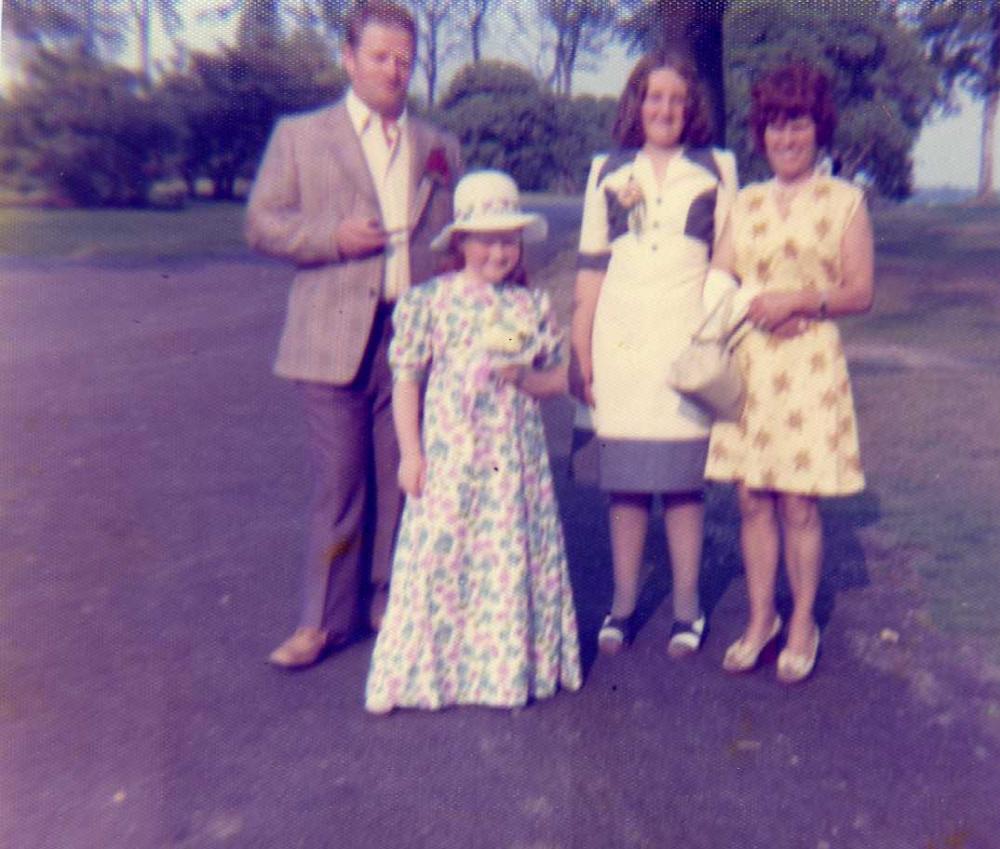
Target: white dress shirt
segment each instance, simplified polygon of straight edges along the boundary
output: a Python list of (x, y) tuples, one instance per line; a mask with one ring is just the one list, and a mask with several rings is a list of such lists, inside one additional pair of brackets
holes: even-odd
[(358, 135), (375, 187), (380, 207), (383, 225), (391, 234), (385, 250), (385, 275), (382, 285), (382, 300), (392, 303), (409, 288), (409, 234), (408, 230), (410, 149), (406, 127), (407, 114), (405, 109), (396, 122), (388, 123), (359, 98), (351, 88), (346, 95), (346, 107), (353, 126)]

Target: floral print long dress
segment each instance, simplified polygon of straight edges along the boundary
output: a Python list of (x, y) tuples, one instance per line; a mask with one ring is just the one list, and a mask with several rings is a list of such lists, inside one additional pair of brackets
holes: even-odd
[(434, 709), (458, 703), (511, 707), (552, 695), (558, 686), (576, 690), (581, 684), (577, 628), (563, 540), (538, 402), (511, 385), (500, 385), (491, 375), (491, 364), (512, 354), (487, 350), (497, 323), (533, 327), (522, 352), (536, 367), (547, 368), (559, 363), (560, 341), (547, 294), (513, 285), (478, 285), (459, 274), (442, 276), (409, 291), (396, 306), (390, 360), (395, 377), (425, 382), (421, 436), (427, 463), (426, 485), (420, 498), (407, 498), (395, 551), (389, 602), (374, 651), (366, 689), (366, 709), (381, 713), (398, 706)]

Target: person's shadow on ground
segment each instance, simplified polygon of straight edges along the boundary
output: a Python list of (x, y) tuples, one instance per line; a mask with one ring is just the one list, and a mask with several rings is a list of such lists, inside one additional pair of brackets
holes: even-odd
[[(611, 601), (613, 588), (608, 521), (607, 496), (591, 484), (583, 484), (573, 476), (574, 463), (568, 451), (572, 414), (569, 403), (547, 404), (546, 415), (552, 446), (552, 467), (563, 526), (580, 633), (581, 655), (585, 673), (596, 659), (596, 636)], [(857, 535), (860, 529), (879, 521), (880, 513), (877, 496), (867, 492), (852, 497), (821, 500), (824, 553), (820, 585), (815, 608), (816, 618), (822, 629), (831, 619), (839, 592), (865, 586), (870, 583), (863, 548)], [(734, 486), (711, 484), (706, 489), (706, 528), (700, 580), (700, 600), (710, 622), (714, 611), (733, 582), (743, 580), (739, 538), (740, 521)], [(636, 611), (636, 627), (640, 632), (671, 593), (671, 578), (660, 504), (654, 503), (646, 546), (643, 584)], [(793, 604), (783, 562), (779, 566), (777, 601), (779, 612), (787, 620)]]

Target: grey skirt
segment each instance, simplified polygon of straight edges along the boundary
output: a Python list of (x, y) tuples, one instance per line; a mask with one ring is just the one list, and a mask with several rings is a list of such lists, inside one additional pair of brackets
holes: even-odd
[(684, 440), (646, 440), (602, 439), (589, 429), (574, 428), (570, 469), (573, 480), (583, 485), (596, 486), (607, 492), (650, 493), (673, 493), (697, 491), (703, 487), (709, 441), (707, 437)]

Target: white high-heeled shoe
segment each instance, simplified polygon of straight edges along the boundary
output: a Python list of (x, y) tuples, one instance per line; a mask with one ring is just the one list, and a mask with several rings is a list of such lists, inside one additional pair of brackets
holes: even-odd
[(813, 672), (818, 655), (820, 643), (820, 631), (818, 626), (814, 625), (814, 636), (812, 649), (810, 653), (805, 655), (793, 653), (786, 647), (779, 655), (777, 663), (777, 679), (783, 684), (797, 684), (807, 679)]
[(782, 628), (783, 624), (781, 617), (777, 614), (773, 621), (772, 627), (766, 639), (760, 644), (751, 644), (742, 637), (733, 643), (727, 648), (722, 665), (723, 670), (730, 673), (742, 673), (749, 672), (756, 668), (765, 649), (769, 647), (777, 638)]

